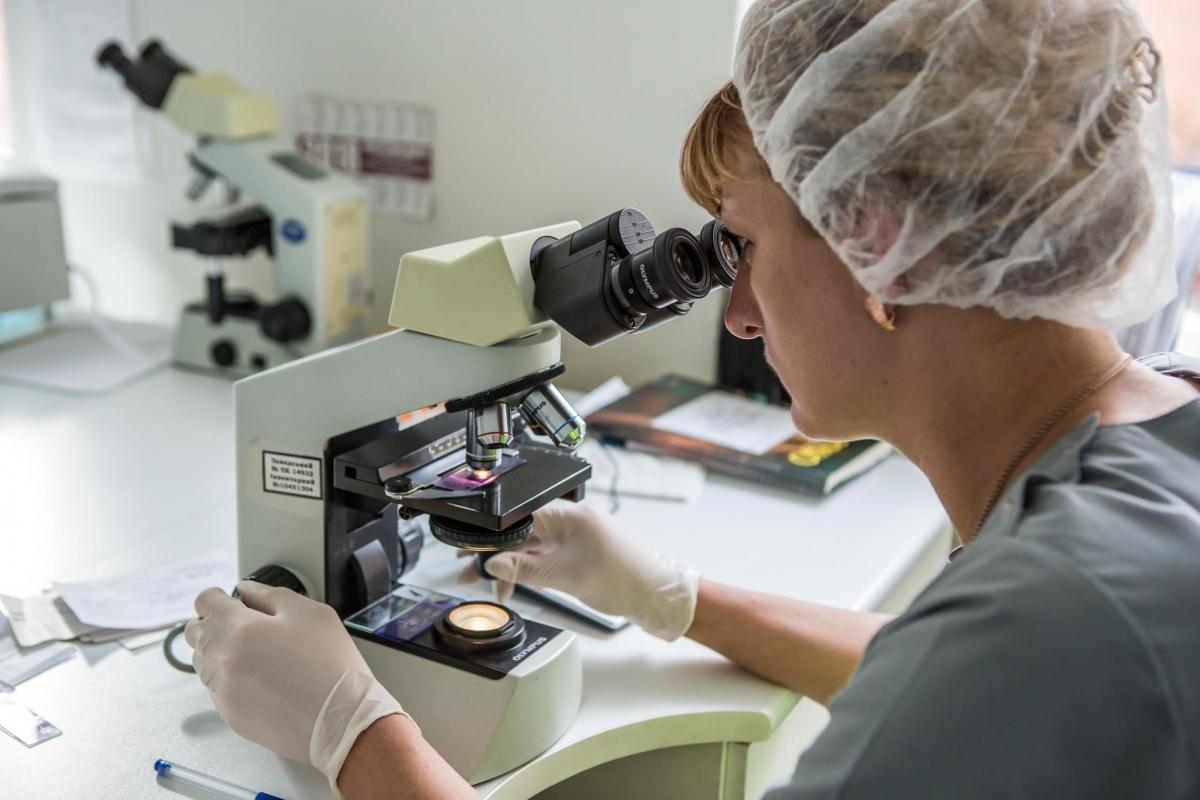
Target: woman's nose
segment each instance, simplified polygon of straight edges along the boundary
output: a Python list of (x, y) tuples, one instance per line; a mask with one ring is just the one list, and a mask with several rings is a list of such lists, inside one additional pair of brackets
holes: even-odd
[(749, 269), (739, 269), (733, 285), (724, 318), (726, 329), (736, 337), (747, 340), (761, 337), (763, 328), (760, 312), (755, 298), (749, 284)]

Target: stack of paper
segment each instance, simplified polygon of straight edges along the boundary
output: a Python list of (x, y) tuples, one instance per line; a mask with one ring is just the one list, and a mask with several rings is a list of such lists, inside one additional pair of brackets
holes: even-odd
[(161, 641), (169, 626), (193, 616), (193, 599), (203, 589), (212, 586), (231, 587), (236, 574), (232, 557), (221, 552), (187, 562), (152, 568), (100, 580), (74, 583), (55, 583), (53, 591), (29, 598), (18, 598), (0, 595), (0, 603), (8, 617), (17, 640), (25, 648), (48, 641), (77, 639), (88, 644), (118, 640), (132, 649)]

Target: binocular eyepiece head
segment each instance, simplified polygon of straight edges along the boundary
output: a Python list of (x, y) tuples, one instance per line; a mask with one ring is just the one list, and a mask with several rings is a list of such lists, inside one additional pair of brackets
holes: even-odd
[(634, 331), (646, 330), (687, 313), (695, 303), (716, 288), (732, 286), (741, 252), (718, 219), (707, 223), (698, 237), (681, 228), (671, 228), (658, 235), (642, 212), (625, 207), (561, 239), (541, 239), (533, 245), (530, 265), (535, 283), (535, 305), (569, 333), (592, 347)]
[(118, 42), (111, 40), (101, 47), (96, 56), (97, 63), (101, 66), (112, 70), (122, 77), (125, 86), (147, 106), (153, 108), (161, 108), (172, 84), (178, 75), (192, 72), (191, 68), (178, 61), (165, 50), (158, 40), (150, 40), (143, 45), (136, 61), (126, 55)]

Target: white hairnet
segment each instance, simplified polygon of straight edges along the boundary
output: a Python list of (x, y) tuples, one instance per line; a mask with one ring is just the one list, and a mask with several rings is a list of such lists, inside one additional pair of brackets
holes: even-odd
[(759, 0), (746, 15), (737, 47), (734, 79), (755, 144), (777, 181), (870, 293), (887, 302), (987, 306), (1010, 318), (1044, 317), (1075, 326), (1096, 328), (1132, 324), (1149, 316), (1173, 297), (1167, 141), (1157, 54), (1130, 0)]

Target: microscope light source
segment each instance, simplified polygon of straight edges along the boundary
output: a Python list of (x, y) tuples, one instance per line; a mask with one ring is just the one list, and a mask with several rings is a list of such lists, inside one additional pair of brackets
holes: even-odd
[(449, 621), (461, 629), (480, 633), (500, 630), (510, 621), (511, 615), (507, 610), (499, 606), (487, 603), (465, 603), (458, 606), (449, 612)]

